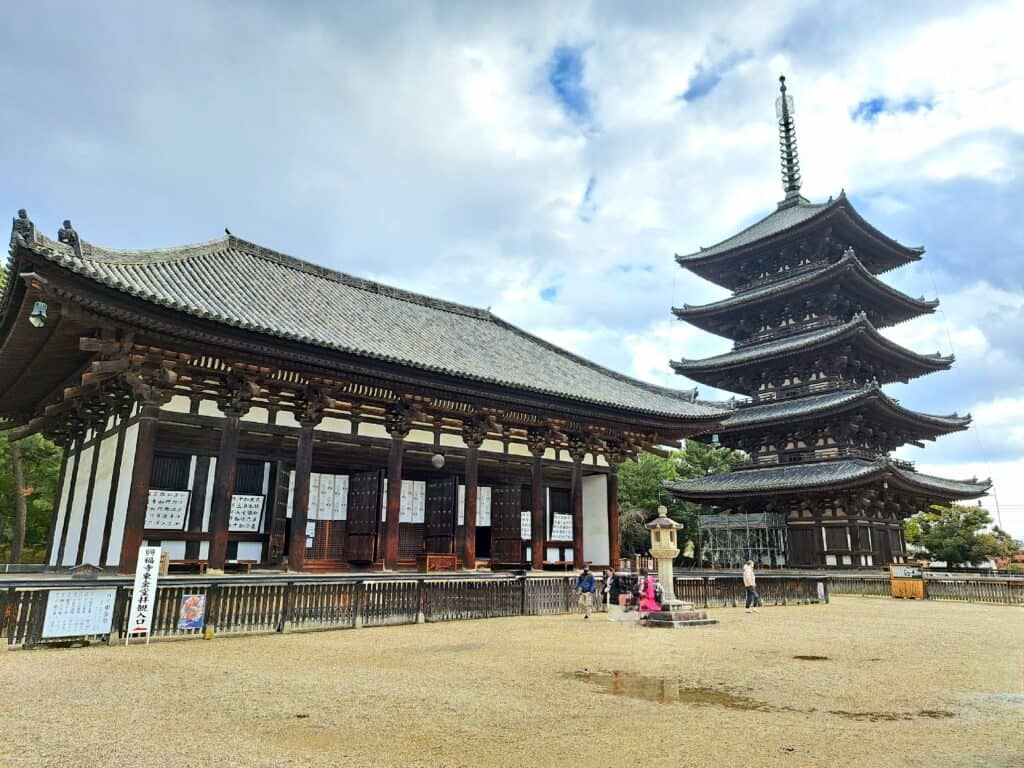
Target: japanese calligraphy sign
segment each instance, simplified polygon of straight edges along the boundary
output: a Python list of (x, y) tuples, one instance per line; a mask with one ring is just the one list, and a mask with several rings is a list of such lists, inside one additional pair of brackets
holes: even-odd
[(531, 517), (532, 513), (528, 510), (523, 510), (521, 513), (521, 522), (520, 526), (521, 530), (521, 539), (528, 542), (531, 538), (532, 522)]
[(258, 532), (261, 526), (264, 501), (264, 495), (255, 495), (233, 494), (231, 500), (228, 530), (238, 532)]
[(42, 638), (52, 638), (108, 634), (111, 630), (114, 606), (116, 595), (116, 587), (107, 589), (85, 589), (51, 590), (48, 594), (42, 634)]
[(554, 541), (573, 541), (573, 520), (572, 515), (557, 513), (553, 515), (552, 530), (550, 539)]
[(146, 634), (148, 644), (159, 573), (160, 547), (140, 546), (126, 635), (126, 644), (133, 634)]
[(144, 527), (148, 529), (183, 530), (185, 526), (191, 491), (150, 489), (148, 496)]

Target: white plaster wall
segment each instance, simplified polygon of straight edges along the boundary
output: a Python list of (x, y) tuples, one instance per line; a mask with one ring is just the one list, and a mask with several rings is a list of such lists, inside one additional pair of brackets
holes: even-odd
[(209, 541), (201, 541), (199, 548), (199, 553), (198, 557), (203, 560), (208, 559), (209, 553)]
[[(167, 553), (170, 559), (174, 560), (185, 559), (186, 545), (186, 541), (160, 540), (161, 553)], [(148, 545), (148, 539), (145, 543)]]
[(601, 475), (583, 476), (583, 558), (596, 564), (607, 565), (609, 560), (607, 489), (607, 476)]
[(528, 456), (533, 457), (529, 450), (528, 446), (522, 443), (516, 443), (514, 442), (509, 444), (509, 454), (519, 456)]
[(210, 465), (208, 473), (206, 493), (205, 495), (202, 527), (202, 531), (209, 532), (209, 527), (212, 504), (213, 491), (217, 460), (214, 456), (210, 461)]
[(434, 441), (434, 436), (432, 432), (420, 429), (411, 429), (406, 439), (408, 441), (422, 444), (433, 445)]
[(214, 400), (205, 399), (199, 402), (198, 414), (204, 416), (224, 417)]
[(90, 447), (82, 450), (75, 486), (74, 497), (70, 514), (67, 538), (64, 549), (64, 556), (61, 564), (68, 566), (76, 564), (77, 548), (82, 532), (83, 517), (87, 499), (88, 484), (90, 476), (92, 457), (96, 447)]
[(299, 427), (299, 423), (291, 412), (283, 409), (277, 411), (275, 424), (279, 426), (296, 428)]
[(120, 554), (123, 537), (138, 437), (138, 424), (132, 424), (126, 430), (121, 465), (119, 471), (119, 480), (107, 556), (106, 566), (119, 566)]
[(188, 413), (190, 410), (191, 402), (188, 397), (181, 395), (174, 395), (169, 402), (160, 408), (161, 411), (168, 411), (178, 413)]
[(358, 434), (365, 436), (381, 438), (389, 438), (390, 436), (384, 426), (378, 423), (360, 422)]
[(558, 460), (558, 453), (555, 449), (549, 448), (544, 451), (543, 458), (549, 460)]
[(99, 456), (92, 500), (89, 524), (83, 556), (83, 562), (98, 565), (102, 547), (102, 536), (106, 520), (108, 504), (115, 468), (114, 464), (116, 449), (117, 435), (113, 434), (101, 442), (99, 449)]
[(238, 542), (237, 560), (250, 560), (261, 561), (262, 557), (262, 542)]
[(65, 516), (68, 496), (69, 496), (71, 484), (71, 471), (74, 458), (73, 454), (69, 451), (66, 457), (66, 463), (64, 479), (58, 504), (58, 513), (55, 523), (55, 527), (51, 534), (54, 539), (50, 558), (49, 565), (53, 566), (57, 565), (57, 559), (60, 542), (58, 537), (63, 529), (63, 523)]
[(345, 419), (334, 417), (324, 417), (316, 429), (334, 433), (345, 434), (352, 434), (351, 421)]
[(456, 434), (443, 432), (440, 437), (440, 442), (441, 446), (450, 447), (455, 447), (462, 448), (466, 446), (460, 435)]
[(502, 442), (494, 439), (486, 439), (482, 442), (480, 450), (483, 452), (504, 454), (504, 446)]
[(266, 408), (257, 406), (249, 409), (247, 413), (241, 417), (240, 421), (257, 422), (255, 423), (267, 424), (269, 421), (269, 410)]

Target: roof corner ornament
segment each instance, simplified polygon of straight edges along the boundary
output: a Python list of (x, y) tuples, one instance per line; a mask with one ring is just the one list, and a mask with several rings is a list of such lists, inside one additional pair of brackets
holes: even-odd
[(18, 210), (17, 215), (12, 222), (12, 230), (10, 244), (12, 247), (16, 245), (29, 246), (34, 244), (36, 240), (36, 232), (34, 223), (29, 218), (26, 209), (23, 208)]
[(81, 243), (78, 234), (70, 222), (72, 221), (65, 219), (62, 226), (58, 231), (58, 241), (71, 247), (80, 258), (82, 256)]
[(784, 75), (779, 77), (780, 85), (780, 94), (776, 101), (776, 111), (779, 123), (780, 149), (783, 185), (787, 196), (780, 207), (786, 207), (797, 204), (800, 199), (801, 178), (797, 150), (795, 128), (793, 117), (795, 111), (793, 98), (787, 94)]

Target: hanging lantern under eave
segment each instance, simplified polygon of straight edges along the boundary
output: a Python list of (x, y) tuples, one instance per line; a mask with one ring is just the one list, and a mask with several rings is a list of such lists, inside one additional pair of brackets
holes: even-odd
[(435, 453), (431, 458), (431, 465), (435, 470), (439, 470), (443, 468), (445, 464), (445, 457), (440, 453)]
[(43, 327), (47, 320), (48, 306), (46, 302), (42, 301), (36, 301), (28, 318), (30, 323), (35, 327)]

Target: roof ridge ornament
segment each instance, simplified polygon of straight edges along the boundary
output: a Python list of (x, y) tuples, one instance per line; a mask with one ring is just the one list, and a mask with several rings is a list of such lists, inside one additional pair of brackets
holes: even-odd
[(796, 205), (803, 199), (800, 194), (801, 182), (794, 121), (793, 116), (795, 112), (793, 98), (787, 94), (784, 75), (780, 75), (780, 94), (775, 103), (779, 127), (780, 151), (783, 187), (786, 193), (785, 199), (779, 204), (780, 209)]
[(10, 244), (12, 247), (17, 244), (28, 247), (35, 244), (36, 240), (36, 232), (35, 225), (28, 216), (26, 209), (20, 208), (12, 222), (12, 230)]

